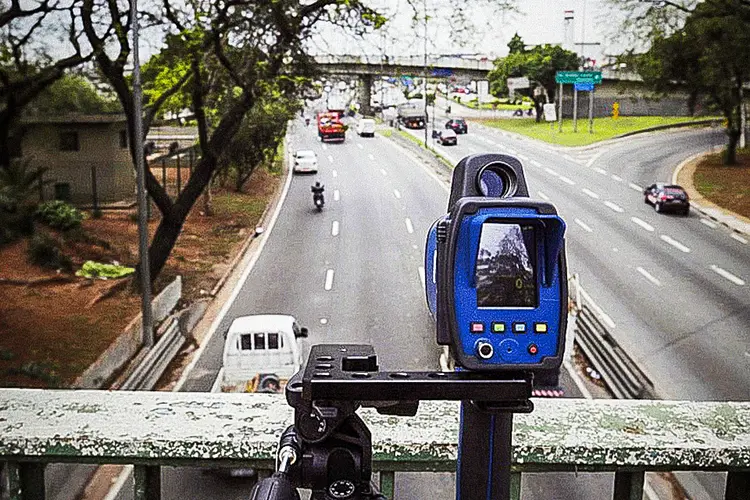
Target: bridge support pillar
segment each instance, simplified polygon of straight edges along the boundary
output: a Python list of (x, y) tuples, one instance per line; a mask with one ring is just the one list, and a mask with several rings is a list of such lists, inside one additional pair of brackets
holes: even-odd
[(372, 115), (372, 109), (370, 105), (371, 101), (373, 78), (373, 74), (365, 74), (360, 76), (359, 103), (360, 107), (359, 112), (363, 115)]

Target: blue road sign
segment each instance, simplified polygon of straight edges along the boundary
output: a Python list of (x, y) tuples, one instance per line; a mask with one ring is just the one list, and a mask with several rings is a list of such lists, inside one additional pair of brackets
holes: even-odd
[(590, 92), (594, 90), (594, 83), (575, 83), (574, 86), (576, 91), (586, 91)]
[(448, 77), (452, 76), (453, 72), (452, 69), (448, 68), (434, 68), (432, 71), (432, 76), (441, 77)]

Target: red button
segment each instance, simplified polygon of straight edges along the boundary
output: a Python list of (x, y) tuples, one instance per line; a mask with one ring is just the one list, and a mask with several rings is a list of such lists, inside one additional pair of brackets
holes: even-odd
[(533, 355), (536, 355), (538, 351), (538, 347), (534, 344), (530, 344), (528, 348), (528, 352)]
[(472, 322), (471, 325), (471, 332), (474, 333), (483, 333), (484, 331), (484, 324), (480, 322)]

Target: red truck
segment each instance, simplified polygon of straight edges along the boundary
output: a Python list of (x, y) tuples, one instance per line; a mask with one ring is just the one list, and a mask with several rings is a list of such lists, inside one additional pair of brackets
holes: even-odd
[(345, 141), (345, 125), (341, 122), (339, 113), (335, 112), (322, 112), (317, 115), (318, 134), (323, 142), (331, 140), (338, 141)]

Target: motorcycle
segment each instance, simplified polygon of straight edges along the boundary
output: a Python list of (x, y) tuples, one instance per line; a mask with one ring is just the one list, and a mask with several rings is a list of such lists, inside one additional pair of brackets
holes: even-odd
[(310, 124), (310, 118), (306, 118), (305, 120), (306, 126), (309, 126)]
[(322, 211), (322, 209), (325, 203), (323, 194), (322, 192), (320, 193), (314, 193), (313, 196), (313, 202), (318, 211)]

